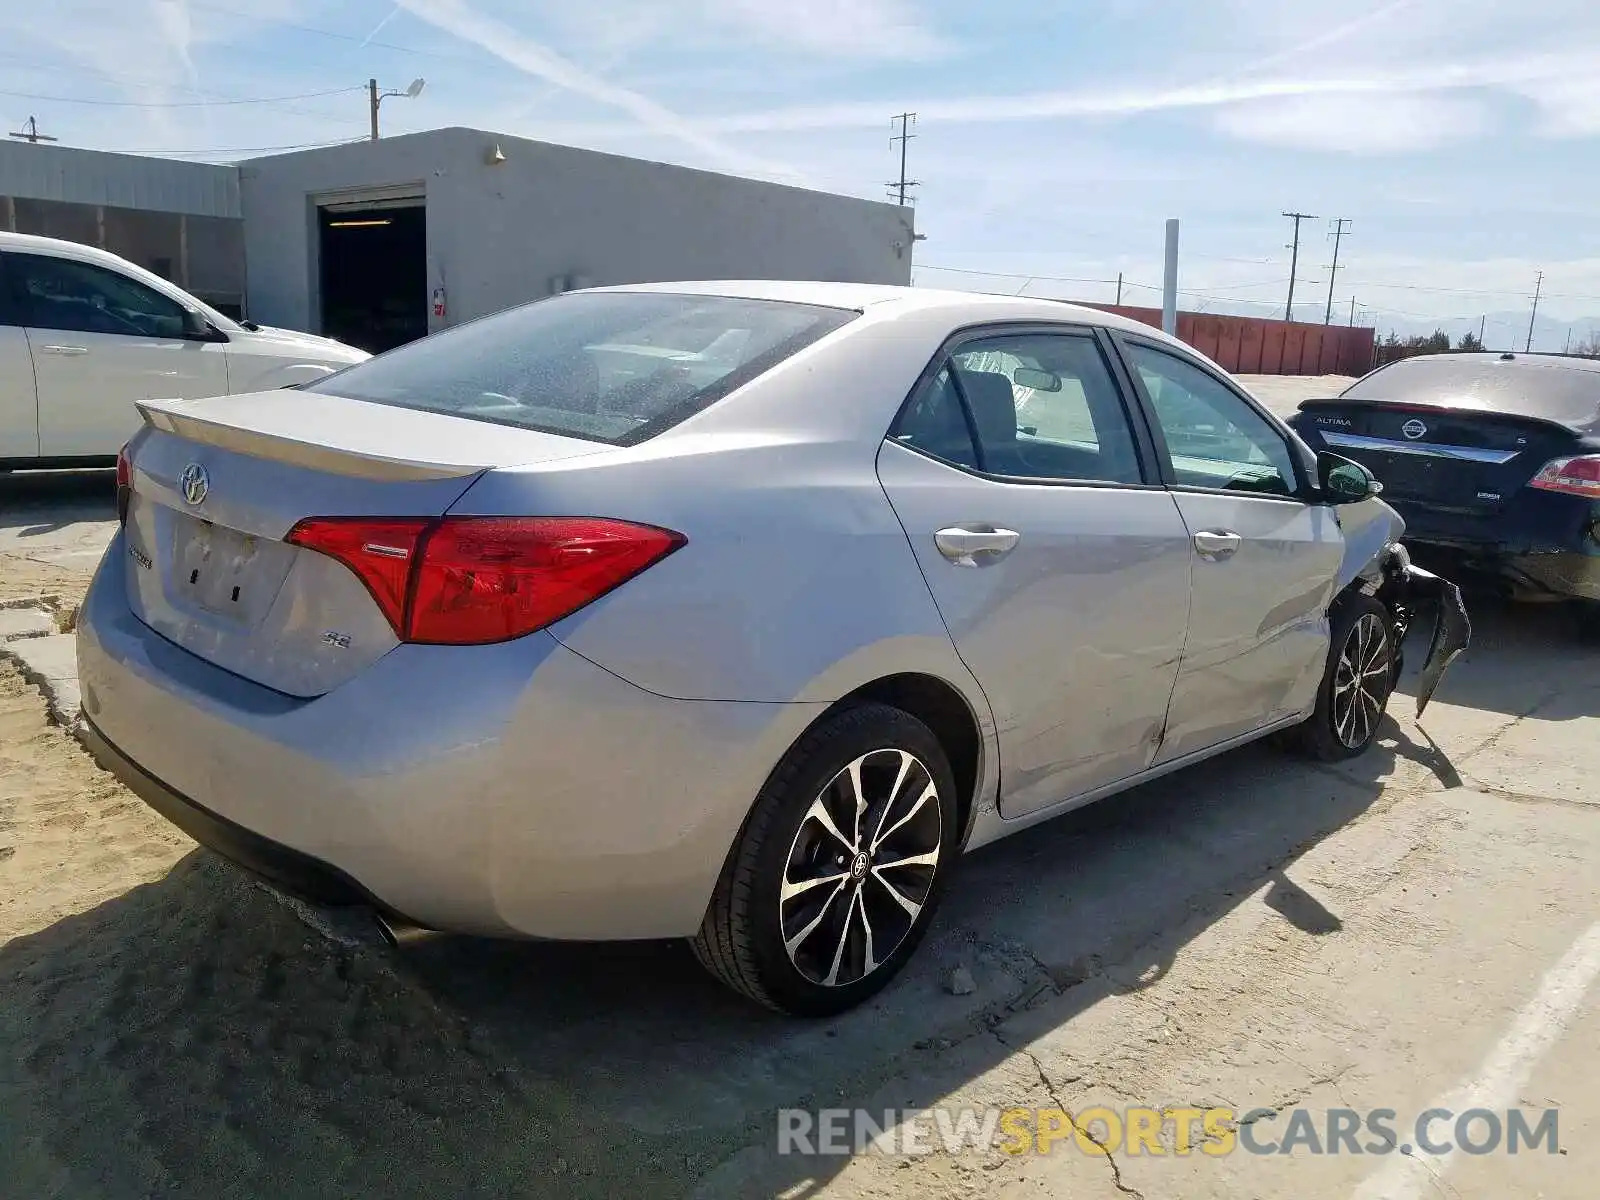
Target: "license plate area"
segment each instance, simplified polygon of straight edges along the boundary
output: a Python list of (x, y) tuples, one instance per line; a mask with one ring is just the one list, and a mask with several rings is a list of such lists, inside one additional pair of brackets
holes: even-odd
[(1373, 472), (1384, 485), (1386, 497), (1430, 504), (1462, 510), (1485, 511), (1498, 509), (1502, 502), (1491, 471), (1480, 464), (1413, 455), (1392, 455), (1385, 461), (1371, 463)]
[(286, 573), (285, 553), (293, 549), (278, 542), (174, 512), (169, 579), (170, 595), (177, 604), (192, 611), (197, 610), (250, 628), (260, 623), (276, 598)]

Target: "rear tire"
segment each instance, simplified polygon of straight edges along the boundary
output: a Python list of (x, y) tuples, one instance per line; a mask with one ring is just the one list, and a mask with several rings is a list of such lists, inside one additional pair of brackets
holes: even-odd
[(701, 964), (724, 984), (762, 1005), (794, 1015), (826, 1016), (852, 1008), (882, 989), (908, 961), (926, 930), (959, 850), (955, 780), (942, 746), (925, 724), (899, 709), (872, 702), (837, 713), (815, 726), (785, 755), (760, 792), (723, 869), (693, 949)]
[(1398, 653), (1391, 616), (1382, 603), (1358, 592), (1337, 602), (1332, 613), (1329, 657), (1312, 716), (1289, 731), (1287, 741), (1295, 751), (1321, 761), (1340, 761), (1360, 756), (1376, 741), (1397, 677), (1396, 664)]

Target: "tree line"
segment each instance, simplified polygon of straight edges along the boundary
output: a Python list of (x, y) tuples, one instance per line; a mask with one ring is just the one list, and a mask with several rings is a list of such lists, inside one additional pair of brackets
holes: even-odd
[[(1428, 335), (1415, 335), (1403, 339), (1393, 330), (1375, 343), (1373, 368), (1402, 359), (1422, 355), (1456, 352), (1482, 352), (1487, 348), (1475, 333), (1467, 332), (1453, 345), (1448, 334), (1440, 328)], [(1600, 334), (1592, 333), (1564, 352), (1575, 357), (1600, 358)]]

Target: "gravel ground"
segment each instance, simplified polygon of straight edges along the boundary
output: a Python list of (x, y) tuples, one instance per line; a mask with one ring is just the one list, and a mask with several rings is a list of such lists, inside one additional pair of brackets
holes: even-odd
[[(7, 1195), (78, 1197), (610, 1196), (789, 1197), (1353, 1197), (1590, 1198), (1600, 1160), (1600, 1021), (1583, 946), (1600, 971), (1600, 685), (1559, 612), (1473, 604), (1477, 635), (1420, 727), (1399, 697), (1379, 748), (1340, 769), (1312, 767), (1257, 746), (1137, 790), (972, 855), (914, 968), (877, 1003), (832, 1022), (787, 1022), (747, 1008), (706, 981), (679, 945), (508, 945), (449, 939), (398, 955), (357, 926), (298, 910), (192, 845), (90, 762), (16, 670), (0, 662), (0, 1154)], [(840, 1158), (776, 1154), (776, 1109), (834, 1107), (1171, 1105), (1269, 1107), (1262, 1137), (1281, 1138), (1291, 1110), (1395, 1108), (1402, 1116), (1463, 1099), (1558, 1110), (1561, 1153), (1400, 1159), (1345, 1155), (1105, 1155), (1067, 1141), (1048, 1156), (976, 1153)], [(106, 480), (0, 481), (0, 598), (49, 594), (71, 607), (110, 526)], [(955, 966), (971, 975), (972, 995), (949, 994)]]

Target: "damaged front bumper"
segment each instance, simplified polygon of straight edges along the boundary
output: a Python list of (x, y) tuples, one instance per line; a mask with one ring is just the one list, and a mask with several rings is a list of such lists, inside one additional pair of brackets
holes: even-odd
[(1398, 542), (1387, 547), (1384, 568), (1385, 581), (1377, 594), (1394, 616), (1397, 640), (1403, 641), (1419, 607), (1432, 608), (1434, 623), (1429, 648), (1418, 683), (1416, 697), (1416, 715), (1420, 718), (1448, 668), (1470, 643), (1471, 624), (1460, 589), (1456, 584), (1411, 563), (1409, 553)]

